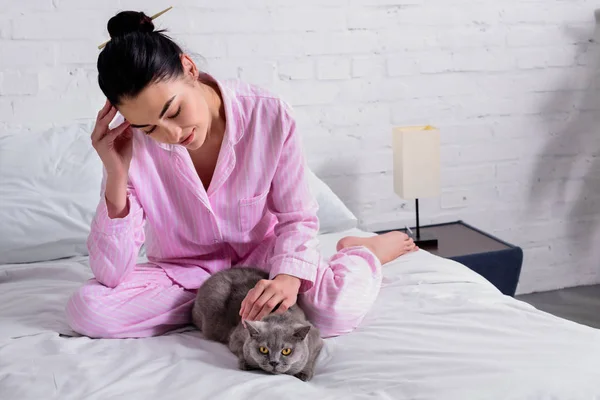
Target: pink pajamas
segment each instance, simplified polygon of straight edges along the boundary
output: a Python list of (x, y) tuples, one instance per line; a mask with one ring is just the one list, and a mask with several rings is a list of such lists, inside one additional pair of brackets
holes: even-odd
[[(74, 330), (90, 337), (124, 338), (157, 335), (189, 323), (196, 290), (212, 273), (235, 266), (256, 266), (269, 271), (271, 279), (280, 273), (295, 276), (301, 280), (299, 303), (325, 337), (350, 332), (359, 324), (377, 296), (381, 283), (381, 264), (370, 251), (361, 247), (345, 249), (326, 261), (321, 258), (316, 235), (318, 231), (317, 206), (305, 179), (305, 164), (299, 136), (289, 110), (281, 100), (259, 89), (240, 83), (218, 82), (225, 108), (226, 130), (213, 177), (208, 190), (204, 189), (186, 149), (181, 146), (157, 143), (137, 129), (134, 134), (134, 154), (129, 173), (128, 199), (129, 213), (125, 218), (109, 219), (103, 191), (88, 241), (91, 268), (95, 277), (74, 294), (67, 304), (67, 318)], [(137, 265), (136, 261), (141, 244), (145, 243), (149, 264)]]
[[(98, 338), (120, 338), (145, 337), (159, 335), (187, 324), (191, 323), (191, 310), (195, 297), (195, 290), (187, 290), (171, 280), (162, 268), (148, 264), (138, 264), (125, 281), (114, 288), (106, 287), (93, 278), (72, 296), (67, 306), (67, 316), (72, 329), (87, 336)], [(378, 261), (371, 253), (361, 248), (344, 249), (334, 256), (329, 264), (325, 263), (318, 269), (318, 274), (314, 287), (299, 296), (298, 301), (312, 322), (321, 329), (322, 337), (334, 336), (352, 331), (360, 322), (373, 303), (378, 293), (381, 278), (377, 268), (365, 268), (366, 263), (377, 265)], [(209, 275), (204, 273), (205, 279)]]
[(114, 288), (110, 288), (103, 285), (93, 278), (72, 296), (67, 305), (67, 316), (72, 329), (87, 336), (99, 338), (114, 338), (143, 337), (159, 335), (190, 322), (191, 307), (195, 298), (193, 291), (186, 290), (173, 282), (161, 268), (147, 264), (141, 264), (136, 266), (126, 281)]

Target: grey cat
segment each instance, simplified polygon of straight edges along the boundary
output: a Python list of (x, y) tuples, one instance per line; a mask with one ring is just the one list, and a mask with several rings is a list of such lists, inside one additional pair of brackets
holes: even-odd
[(224, 343), (239, 359), (238, 367), (243, 370), (261, 369), (269, 373), (292, 375), (304, 381), (310, 380), (314, 376), (315, 363), (324, 343), (320, 336), (320, 331), (308, 321), (303, 311), (296, 305), (282, 314), (271, 314), (258, 321), (245, 321), (245, 328), (239, 315), (241, 304), (247, 293), (262, 279), (268, 279), (268, 274), (256, 268), (234, 268), (218, 272), (205, 281), (198, 291), (192, 314), (193, 322), (203, 333), (207, 339)]

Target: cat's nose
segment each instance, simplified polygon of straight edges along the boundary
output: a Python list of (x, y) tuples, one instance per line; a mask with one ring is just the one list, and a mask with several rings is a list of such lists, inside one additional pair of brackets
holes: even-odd
[(279, 365), (279, 362), (275, 361), (270, 361), (269, 364), (273, 367), (275, 367)]

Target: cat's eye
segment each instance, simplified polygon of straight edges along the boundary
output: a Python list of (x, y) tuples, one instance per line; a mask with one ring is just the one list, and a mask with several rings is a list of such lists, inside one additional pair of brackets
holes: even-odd
[(260, 353), (264, 354), (268, 354), (269, 352), (269, 350), (265, 347), (262, 346), (260, 347), (259, 348)]
[(282, 355), (287, 356), (289, 356), (292, 352), (293, 351), (289, 348), (286, 348), (281, 351)]

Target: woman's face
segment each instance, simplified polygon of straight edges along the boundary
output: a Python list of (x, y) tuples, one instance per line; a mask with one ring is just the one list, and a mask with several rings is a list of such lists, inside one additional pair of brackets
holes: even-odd
[(196, 68), (192, 61), (186, 56), (182, 56), (184, 75), (174, 79), (150, 84), (135, 98), (124, 99), (118, 107), (119, 111), (133, 128), (138, 128), (156, 141), (169, 144), (180, 144), (190, 150), (197, 150), (204, 144), (211, 121), (211, 115), (207, 101), (208, 96), (204, 86), (199, 82)]

